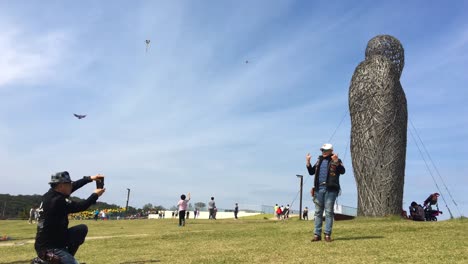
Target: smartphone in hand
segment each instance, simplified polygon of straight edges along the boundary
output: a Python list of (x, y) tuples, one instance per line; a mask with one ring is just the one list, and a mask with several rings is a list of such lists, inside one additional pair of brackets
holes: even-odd
[(101, 179), (97, 179), (96, 182), (96, 188), (99, 189), (103, 189), (104, 187), (104, 178), (99, 178)]

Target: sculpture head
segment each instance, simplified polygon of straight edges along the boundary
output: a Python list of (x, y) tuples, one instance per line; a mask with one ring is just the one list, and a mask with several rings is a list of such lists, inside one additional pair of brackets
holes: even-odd
[(402, 45), (398, 39), (392, 36), (388, 35), (379, 35), (369, 40), (365, 53), (366, 60), (371, 57), (377, 55), (383, 56), (389, 59), (394, 65), (396, 70), (400, 77), (404, 66), (404, 50)]

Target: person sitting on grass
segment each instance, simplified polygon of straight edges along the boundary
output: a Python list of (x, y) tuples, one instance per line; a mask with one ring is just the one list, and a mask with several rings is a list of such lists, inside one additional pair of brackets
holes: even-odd
[(414, 200), (409, 207), (410, 215), (410, 219), (411, 219), (415, 221), (425, 221), (425, 214), (424, 210), (422, 206), (417, 204)]
[[(438, 193), (432, 193), (424, 202), (424, 207), (428, 210), (429, 214), (433, 214), (435, 212), (439, 212), (438, 201), (438, 197), (441, 195)], [(436, 210), (434, 210), (432, 206), (435, 206)]]

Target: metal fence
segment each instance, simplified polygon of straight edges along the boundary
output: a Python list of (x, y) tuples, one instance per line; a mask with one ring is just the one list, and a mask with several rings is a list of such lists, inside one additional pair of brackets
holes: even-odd
[[(335, 208), (342, 214), (352, 216), (357, 216), (357, 208), (352, 207), (348, 206), (340, 205), (336, 205)], [(270, 214), (274, 214), (274, 206), (266, 205), (262, 205), (261, 208), (261, 212), (263, 213)], [(291, 213), (295, 213), (292, 211), (291, 209)]]

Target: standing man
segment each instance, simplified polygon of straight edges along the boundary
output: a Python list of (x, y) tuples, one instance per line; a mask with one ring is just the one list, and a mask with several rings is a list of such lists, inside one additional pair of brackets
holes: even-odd
[(308, 217), (308, 207), (305, 207), (303, 211), (303, 215), (302, 219), (305, 220), (309, 220)]
[(29, 221), (28, 219), (29, 224), (31, 224), (36, 220), (35, 216), (36, 212), (36, 208), (34, 205), (30, 210), (29, 217)]
[[(80, 212), (89, 208), (92, 204), (96, 203), (97, 199), (104, 193), (105, 189), (97, 189), (85, 200), (79, 202), (75, 202), (70, 199), (70, 194), (90, 182), (105, 178), (100, 174), (93, 176), (86, 176), (79, 180), (72, 182), (68, 172), (64, 171), (52, 175), (49, 183), (51, 187), (48, 192), (43, 195), (41, 204), (39, 208), (39, 218), (35, 243), (35, 249), (40, 259), (53, 263), (72, 264), (78, 263), (74, 257), (80, 245), (84, 243), (88, 230), (87, 226), (83, 224), (68, 228), (68, 214)], [(33, 263), (42, 263), (37, 257)]]
[(96, 209), (94, 212), (94, 220), (97, 221), (99, 217), (99, 211), (100, 213), (99, 209)]
[(187, 198), (184, 193), (180, 196), (181, 200), (178, 202), (179, 218), (179, 227), (185, 226), (186, 212), (187, 212), (187, 217), (188, 219), (188, 211), (187, 211), (188, 203), (190, 200), (191, 199), (190, 192), (188, 194), (188, 199), (185, 198)]
[(209, 215), (209, 219), (212, 219), (216, 220), (215, 214), (215, 210), (216, 206), (215, 204), (214, 197), (211, 197), (211, 199), (208, 204)]
[(235, 203), (234, 215), (236, 220), (238, 219), (238, 215), (237, 217), (239, 210), (238, 203)]
[(285, 214), (285, 219), (289, 219), (290, 208), (288, 203), (287, 206), (285, 207), (284, 216)]
[(311, 157), (309, 152), (306, 156), (306, 166), (310, 175), (315, 175), (314, 180), (314, 188), (312, 192), (313, 200), (315, 204), (315, 227), (312, 242), (320, 241), (322, 232), (323, 213), (325, 209), (325, 241), (330, 242), (332, 241), (331, 237), (334, 217), (334, 205), (340, 189), (339, 178), (340, 175), (345, 173), (345, 169), (337, 154), (333, 153), (333, 148), (332, 144), (326, 143), (319, 149), (323, 152), (318, 158), (315, 164), (311, 166)]

